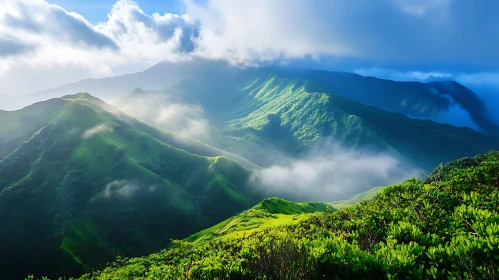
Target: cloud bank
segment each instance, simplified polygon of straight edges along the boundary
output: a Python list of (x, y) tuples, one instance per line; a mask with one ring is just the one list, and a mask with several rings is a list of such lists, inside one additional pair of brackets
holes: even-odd
[[(166, 13), (162, 15), (156, 13), (152, 15), (145, 14), (135, 2), (126, 0), (118, 0), (108, 15), (108, 21), (93, 26), (84, 17), (76, 13), (67, 11), (56, 5), (52, 5), (42, 0), (5, 0), (0, 2), (0, 92), (14, 94), (29, 93), (85, 78), (115, 75), (142, 70), (162, 60), (176, 61), (184, 58), (184, 53), (193, 49), (190, 37), (196, 24), (190, 23), (187, 16)], [(32, 83), (24, 83), (28, 79)]]
[(83, 16), (42, 0), (5, 0), (0, 2), (0, 93), (7, 94), (27, 93), (88, 77), (102, 77), (140, 71), (162, 60), (177, 61), (198, 57), (226, 60), (236, 64), (253, 65), (284, 62), (296, 59), (335, 62), (345, 59), (381, 67), (427, 68), (440, 69), (458, 67), (484, 71), (497, 70), (499, 41), (496, 31), (499, 24), (495, 11), (499, 10), (499, 2), (494, 0), (474, 1), (452, 0), (386, 0), (374, 1), (352, 0), (299, 0), (295, 1), (279, 0), (270, 1), (216, 0), (198, 1), (186, 0), (183, 14), (163, 13), (146, 14), (133, 0), (118, 0), (109, 13), (107, 21), (92, 25)]
[(250, 180), (250, 184), (263, 191), (270, 196), (280, 196), (301, 201), (333, 201), (347, 199), (352, 195), (360, 193), (376, 186), (384, 186), (401, 182), (405, 179), (420, 175), (421, 172), (409, 166), (391, 155), (385, 154), (377, 154), (342, 148), (337, 145), (325, 152), (316, 152), (303, 159), (297, 160), (290, 160), (286, 163), (276, 165), (256, 171)]
[(167, 94), (162, 92), (147, 92), (141, 91), (135, 96), (128, 96), (124, 99), (115, 101), (113, 104), (122, 111), (129, 115), (134, 117), (150, 125), (188, 137), (191, 137), (200, 140), (206, 140), (209, 136), (209, 122), (204, 116), (204, 109), (199, 105), (186, 103), (176, 96), (167, 96)]

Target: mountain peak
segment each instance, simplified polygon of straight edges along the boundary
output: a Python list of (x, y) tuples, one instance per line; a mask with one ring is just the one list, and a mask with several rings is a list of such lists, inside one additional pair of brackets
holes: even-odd
[(87, 92), (79, 92), (79, 93), (62, 96), (61, 98), (66, 100), (79, 99), (84, 99), (93, 98), (98, 99)]

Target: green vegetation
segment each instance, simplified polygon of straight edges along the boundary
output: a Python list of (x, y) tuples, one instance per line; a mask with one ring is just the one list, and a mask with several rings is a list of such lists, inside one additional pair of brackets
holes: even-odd
[[(1, 150), (7, 155), (0, 157), (0, 259), (0, 278), (20, 278), (28, 274), (58, 276), (73, 276), (102, 267), (117, 256), (134, 256), (152, 253), (168, 246), (172, 238), (179, 239), (224, 220), (256, 204), (262, 197), (247, 187), (249, 171), (232, 161), (220, 156), (222, 152), (193, 140), (186, 140), (185, 150), (171, 144), (182, 141), (182, 137), (154, 129), (117, 112), (111, 113), (109, 108), (103, 109), (103, 102), (87, 94), (79, 94), (36, 104), (20, 111), (2, 112), (4, 119), (11, 121), (0, 129), (0, 134), (9, 141), (0, 143)], [(32, 135), (24, 135), (32, 129)], [(210, 153), (213, 157), (202, 156)], [(23, 270), (17, 266), (22, 263)], [(197, 154), (188, 152), (195, 150)]]
[[(162, 104), (169, 104), (170, 100), (183, 104), (199, 105), (203, 108), (204, 116), (210, 122), (209, 137), (202, 140), (213, 146), (238, 155), (260, 166), (267, 166), (278, 163), (282, 156), (293, 157), (300, 157), (309, 153), (312, 148), (321, 148), (324, 143), (332, 143), (351, 148), (390, 153), (405, 162), (428, 172), (440, 164), (460, 158), (499, 149), (497, 138), (485, 135), (467, 128), (459, 128), (426, 120), (412, 119), (400, 114), (386, 111), (348, 98), (321, 84), (327, 84), (328, 80), (318, 82), (316, 78), (310, 77), (306, 79), (289, 77), (283, 74), (261, 71), (239, 73), (229, 80), (219, 78), (188, 78), (162, 91), (137, 90), (122, 97), (121, 104), (133, 104), (134, 100), (149, 100), (147, 107), (152, 111), (161, 109)], [(397, 112), (402, 111), (418, 116), (432, 116), (446, 106), (444, 96), (432, 103), (434, 95), (426, 84), (394, 83), (389, 83), (391, 90), (387, 97), (394, 102), (390, 107)], [(402, 95), (406, 97), (409, 108), (397, 105)], [(357, 90), (359, 95), (375, 97), (378, 92), (368, 94)], [(426, 94), (420, 99), (416, 98), (421, 90)], [(376, 89), (380, 90), (383, 84), (376, 83)], [(427, 102), (430, 109), (422, 109)], [(405, 93), (406, 87), (412, 90)], [(415, 112), (421, 110), (421, 115)], [(345, 90), (341, 87), (337, 90)]]
[[(323, 279), (497, 279), (499, 263), (499, 152), (491, 153), (454, 162), (438, 168), (425, 180), (411, 179), (399, 184), (383, 188), (372, 198), (338, 212), (327, 211), (323, 213), (306, 214), (289, 224), (278, 223), (268, 226), (262, 221), (274, 215), (296, 216), (310, 206), (316, 209), (326, 209), (320, 205), (298, 205), (278, 199), (266, 200), (252, 209), (183, 241), (176, 241), (166, 250), (146, 257), (117, 260), (104, 270), (84, 275), (80, 279)], [(248, 231), (252, 223), (261, 223), (252, 231)], [(289, 214), (277, 214), (280, 210)], [(284, 219), (279, 216), (274, 220)]]
[(227, 124), (234, 130), (229, 130), (231, 134), (249, 139), (248, 132), (285, 153), (294, 156), (303, 154), (316, 145), (321, 145), (324, 140), (329, 140), (347, 147), (366, 149), (391, 153), (424, 170), (430, 171), (442, 162), (447, 162), (463, 157), (487, 152), (491, 149), (499, 149), (497, 138), (487, 136), (467, 128), (458, 128), (448, 125), (437, 124), (431, 121), (411, 119), (403, 115), (387, 112), (374, 107), (360, 103), (333, 93), (313, 91), (309, 81), (277, 77), (272, 77), (251, 83), (237, 94), (249, 96), (257, 100), (260, 105), (242, 117), (228, 120)]
[(333, 208), (324, 203), (313, 202), (303, 203), (296, 203), (285, 200), (281, 198), (268, 198), (251, 208), (214, 226), (192, 235), (184, 240), (191, 242), (198, 242), (222, 238), (229, 238), (248, 235), (257, 231), (278, 226), (295, 224), (300, 220), (309, 216), (310, 213), (323, 212), (327, 209), (331, 211)]
[[(301, 158), (313, 149), (327, 148), (329, 141), (351, 148), (387, 153), (408, 164), (429, 171), (440, 163), (499, 148), (497, 138), (468, 129), (411, 118), (348, 99), (313, 78), (291, 77), (279, 73), (254, 71), (181, 77), (166, 90), (157, 92), (136, 90), (123, 97), (121, 102), (133, 104), (135, 98), (149, 99), (149, 95), (163, 95), (164, 99), (152, 99), (157, 107), (169, 101), (200, 107), (209, 124), (206, 143), (149, 126), (88, 94), (81, 93), (34, 104), (19, 111), (10, 112), (0, 111), (0, 188), (0, 258), (0, 277), (17, 278), (28, 272), (36, 275), (73, 276), (100, 269), (118, 256), (124, 256), (108, 268), (84, 277), (119, 278), (133, 277), (240, 278), (319, 278), (323, 275), (356, 278), (383, 277), (390, 278), (407, 277), (406, 273), (423, 277), (451, 277), (454, 270), (478, 278), (490, 272), (489, 259), (495, 265), (495, 251), (482, 251), (494, 245), (496, 210), (486, 203), (498, 198), (493, 189), (479, 189), (494, 184), (483, 162), (495, 167), (496, 154), (461, 160), (444, 166), (425, 180), (413, 180), (381, 190), (375, 189), (348, 200), (329, 204), (336, 209), (346, 209), (336, 214), (322, 203), (295, 204), (281, 199), (268, 199), (253, 207), (264, 197), (248, 186), (251, 169), (278, 163), (283, 158)], [(429, 95), (419, 101), (413, 91), (403, 99), (393, 98), (393, 109), (430, 115), (446, 104), (435, 105)], [(471, 255), (472, 268), (453, 267), (458, 261), (457, 254)], [(155, 252), (165, 248), (169, 250), (148, 257), (125, 259)], [(464, 250), (459, 243), (488, 242), (468, 246)], [(484, 261), (480, 267), (474, 260)], [(16, 267), (23, 263), (23, 272)]]
[(346, 200), (336, 201), (328, 204), (337, 209), (342, 209), (358, 204), (363, 201), (367, 200), (374, 197), (379, 191), (383, 189), (383, 187), (375, 187), (365, 192), (355, 195), (351, 198)]

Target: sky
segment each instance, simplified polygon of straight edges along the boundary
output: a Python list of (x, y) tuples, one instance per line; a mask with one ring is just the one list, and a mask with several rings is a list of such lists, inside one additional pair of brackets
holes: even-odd
[[(108, 20), (107, 14), (111, 11), (113, 6), (117, 1), (115, 0), (49, 0), (48, 3), (60, 6), (69, 11), (77, 12), (94, 25)], [(152, 14), (156, 12), (161, 14), (166, 13), (173, 13), (178, 14), (185, 13), (185, 3), (181, 0), (152, 0), (146, 1), (143, 0), (139, 1), (134, 1), (141, 7), (139, 8), (147, 14)]]
[(426, 80), (430, 78), (453, 79), (492, 95), (499, 86), (499, 19), (499, 0), (470, 1), (466, 0), (282, 0), (163, 0), (117, 1), (99, 0), (0, 0), (0, 94), (14, 95), (30, 93), (83, 79), (112, 76), (141, 71), (163, 60), (178, 61), (199, 57), (227, 61), (232, 64), (249, 67), (274, 64), (333, 70), (352, 71), (360, 74), (400, 80)]

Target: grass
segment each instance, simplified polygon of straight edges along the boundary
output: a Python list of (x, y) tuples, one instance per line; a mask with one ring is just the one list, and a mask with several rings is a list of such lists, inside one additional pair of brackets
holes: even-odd
[(250, 209), (245, 211), (214, 226), (196, 233), (185, 239), (185, 241), (194, 242), (202, 242), (218, 238), (231, 238), (245, 236), (270, 228), (279, 226), (295, 224), (315, 213), (326, 211), (326, 209), (333, 210), (333, 208), (323, 203), (316, 203), (312, 202), (306, 203), (297, 203), (288, 201), (281, 198), (269, 198), (264, 200)]

